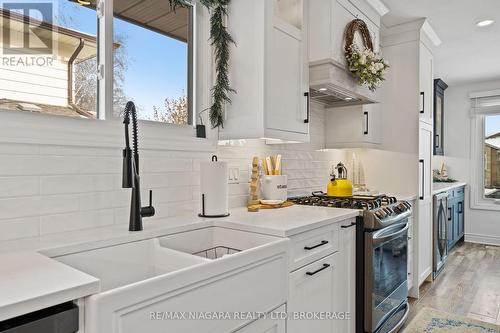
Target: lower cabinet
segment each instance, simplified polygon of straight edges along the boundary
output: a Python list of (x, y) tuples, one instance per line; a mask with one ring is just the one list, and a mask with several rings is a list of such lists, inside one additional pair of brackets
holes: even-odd
[(307, 316), (318, 313), (332, 313), (338, 310), (339, 306), (337, 302), (341, 300), (340, 295), (335, 295), (336, 287), (342, 282), (338, 280), (339, 258), (338, 254), (334, 253), (295, 271), (290, 274), (290, 288), (288, 310), (295, 317), (289, 318), (287, 333), (302, 333), (307, 332), (324, 333), (341, 332), (336, 329), (337, 321), (331, 320), (312, 320), (306, 317), (302, 319), (294, 318), (302, 315)]
[(464, 222), (465, 224), (464, 210), (465, 199), (464, 192), (464, 187), (456, 189), (449, 191), (448, 210), (448, 224), (447, 228), (448, 238), (448, 250), (451, 250), (455, 245), (464, 235)]
[[(278, 320), (279, 316), (272, 316), (272, 312), (269, 318), (265, 318), (255, 321), (244, 327), (236, 331), (238, 333), (286, 333), (286, 319), (279, 319)], [(282, 306), (274, 312), (281, 313), (285, 312), (285, 306)]]
[[(354, 218), (327, 228), (322, 236), (317, 234), (318, 239), (331, 239), (339, 245), (332, 245), (330, 252), (321, 258), (315, 258), (290, 273), (288, 311), (291, 316), (287, 324), (287, 333), (302, 333), (306, 332), (323, 333), (355, 333), (355, 302), (356, 258), (356, 231)], [(320, 319), (312, 317), (313, 315), (322, 316), (327, 316)], [(309, 237), (312, 243), (318, 241)], [(297, 237), (298, 241), (304, 237)]]
[(337, 285), (337, 294), (341, 297), (337, 297), (338, 311), (346, 312), (347, 317), (343, 320), (337, 320), (338, 332), (341, 333), (355, 333), (355, 312), (356, 290), (356, 230), (355, 226), (344, 225), (340, 228), (341, 232), (339, 260), (340, 264), (337, 271), (339, 277)]

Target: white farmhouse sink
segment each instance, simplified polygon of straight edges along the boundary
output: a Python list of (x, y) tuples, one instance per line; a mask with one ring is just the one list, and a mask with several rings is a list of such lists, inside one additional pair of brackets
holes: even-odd
[(165, 236), (159, 238), (160, 245), (175, 250), (209, 259), (218, 259), (224, 256), (233, 254), (261, 246), (276, 240), (275, 237), (259, 234), (220, 227), (208, 227), (204, 228)]
[(159, 244), (158, 239), (150, 239), (93, 250), (54, 258), (56, 260), (100, 279), (101, 283), (101, 291), (105, 291), (141, 281), (157, 276), (180, 270), (184, 268), (205, 262), (203, 258), (189, 255), (162, 247)]
[[(235, 312), (252, 313), (273, 310), (286, 302), (287, 292), (288, 265), (289, 240), (275, 237), (218, 227), (205, 226), (198, 229), (165, 236), (160, 234), (156, 238), (117, 245), (56, 257), (54, 259), (98, 278), (101, 282), (101, 292), (86, 297), (81, 309), (84, 313), (85, 333), (135, 333), (139, 332), (158, 333), (183, 333), (188, 332), (209, 333), (232, 332), (249, 323), (249, 319), (242, 318), (207, 320), (203, 319), (189, 320), (177, 320), (173, 319), (155, 320), (154, 313), (210, 313)], [(233, 255), (201, 256), (193, 254), (216, 247), (237, 249)]]

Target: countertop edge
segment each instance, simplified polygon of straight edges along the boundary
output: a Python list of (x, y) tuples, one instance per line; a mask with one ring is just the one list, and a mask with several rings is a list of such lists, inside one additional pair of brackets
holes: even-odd
[[(433, 189), (432, 193), (433, 195), (448, 191), (452, 189), (460, 187), (467, 186), (467, 183), (463, 182), (449, 183), (441, 183), (437, 182), (439, 183), (433, 183)], [(437, 184), (445, 184), (449, 186), (444, 186), (441, 188), (435, 188), (434, 185)]]

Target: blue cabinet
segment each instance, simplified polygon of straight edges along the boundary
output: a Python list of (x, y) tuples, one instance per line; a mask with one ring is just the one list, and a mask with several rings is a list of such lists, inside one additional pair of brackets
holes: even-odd
[(464, 211), (465, 197), (465, 187), (458, 187), (460, 188), (453, 189), (449, 191), (448, 210), (448, 223), (447, 227), (448, 245), (448, 250), (451, 250), (456, 244), (464, 235), (464, 231), (465, 215)]

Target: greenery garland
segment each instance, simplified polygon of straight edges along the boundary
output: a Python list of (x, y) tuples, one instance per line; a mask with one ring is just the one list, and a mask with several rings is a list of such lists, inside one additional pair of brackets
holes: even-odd
[[(211, 90), (213, 101), (210, 110), (209, 116), (212, 128), (224, 127), (224, 106), (231, 101), (229, 94), (236, 91), (230, 87), (229, 74), (230, 44), (235, 44), (235, 42), (225, 26), (224, 22), (228, 15), (227, 8), (231, 0), (199, 0), (211, 13), (210, 22), (210, 36), (211, 44), (214, 48), (216, 72), (216, 81)], [(175, 9), (178, 7), (186, 7), (189, 5), (183, 0), (169, 0), (171, 8)]]

